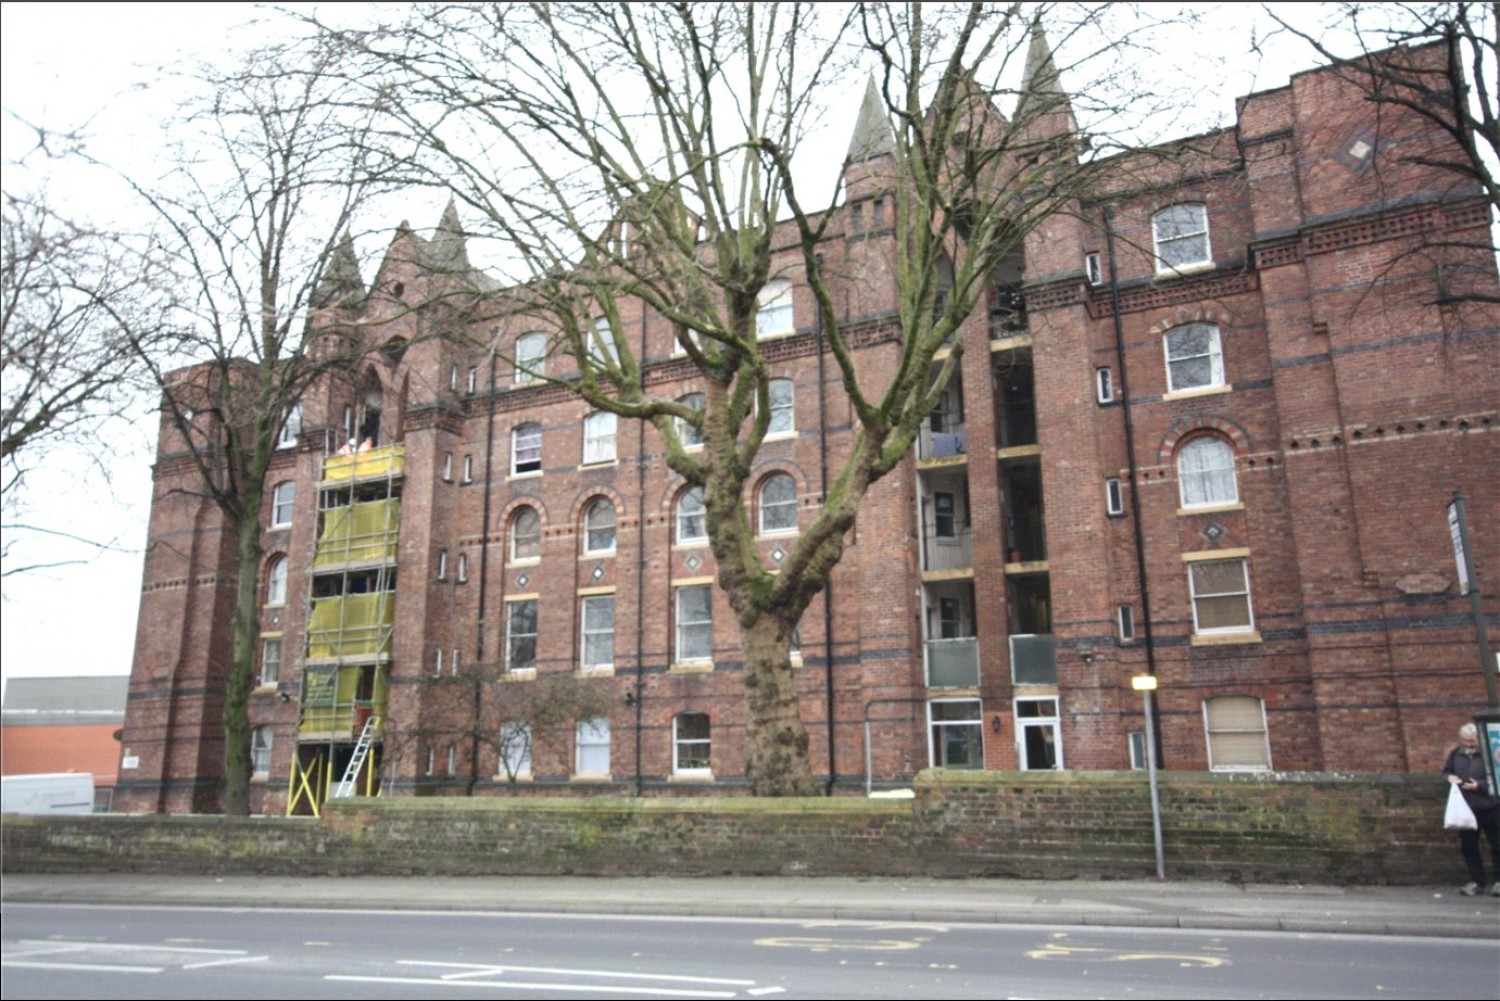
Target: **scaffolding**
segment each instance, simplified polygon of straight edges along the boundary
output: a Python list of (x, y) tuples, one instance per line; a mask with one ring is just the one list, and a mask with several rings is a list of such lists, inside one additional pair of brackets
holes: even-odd
[(393, 445), (324, 458), (319, 486), (318, 533), (309, 571), (309, 609), (295, 752), (290, 773), (287, 813), (317, 816), (328, 797), (379, 795), (394, 622), (401, 488), (404, 475), (404, 445)]

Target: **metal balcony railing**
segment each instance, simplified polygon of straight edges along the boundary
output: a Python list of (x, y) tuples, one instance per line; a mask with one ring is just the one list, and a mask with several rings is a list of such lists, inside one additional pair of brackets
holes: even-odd
[(927, 682), (929, 687), (977, 687), (979, 683), (979, 658), (977, 637), (927, 640), (926, 651)]
[(964, 455), (968, 453), (968, 438), (964, 423), (946, 422), (942, 432), (934, 431), (927, 424), (921, 428), (918, 438), (918, 457), (921, 461)]
[(972, 534), (969, 528), (953, 529), (948, 535), (938, 534), (937, 528), (930, 524), (925, 526), (922, 542), (922, 570), (927, 571), (970, 569), (973, 565), (972, 548)]

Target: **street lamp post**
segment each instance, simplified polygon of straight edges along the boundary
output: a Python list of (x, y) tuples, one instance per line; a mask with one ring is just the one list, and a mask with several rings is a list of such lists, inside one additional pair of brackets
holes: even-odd
[(1158, 683), (1154, 675), (1144, 674), (1132, 677), (1132, 688), (1142, 693), (1144, 700), (1144, 710), (1147, 766), (1149, 783), (1157, 875), (1159, 879), (1165, 879), (1165, 869), (1157, 769), (1157, 756), (1155, 736), (1152, 724), (1152, 697)]

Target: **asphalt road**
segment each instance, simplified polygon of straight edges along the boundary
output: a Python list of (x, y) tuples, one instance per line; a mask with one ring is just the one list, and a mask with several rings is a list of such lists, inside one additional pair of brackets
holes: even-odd
[(0, 910), (4, 998), (430, 998), (453, 997), (732, 998), (1296, 998), (1500, 998), (1500, 943), (1481, 939), (987, 924), (412, 911), (102, 906), (7, 903)]

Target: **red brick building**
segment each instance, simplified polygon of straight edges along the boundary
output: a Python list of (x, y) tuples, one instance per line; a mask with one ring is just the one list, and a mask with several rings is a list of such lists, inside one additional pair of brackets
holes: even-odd
[[(1163, 763), (1171, 770), (1435, 770), (1457, 724), (1485, 703), (1469, 601), (1459, 594), (1443, 506), (1463, 491), (1481, 575), (1500, 561), (1500, 311), (1463, 295), (1498, 291), (1486, 200), (1425, 160), (1458, 155), (1427, 122), (1372, 103), (1332, 70), (1315, 70), (1240, 101), (1236, 126), (1183, 140), (1167, 155), (1106, 160), (1091, 198), (1032, 233), (965, 328), (961, 375), (927, 423), (909, 464), (874, 487), (842, 561), (800, 625), (800, 681), (814, 764), (835, 793), (901, 785), (924, 767), (1125, 769), (1140, 761), (1141, 704), (1130, 677), (1157, 674)], [(312, 812), (347, 772), (356, 793), (696, 792), (740, 787), (746, 723), (738, 651), (695, 498), (666, 466), (655, 427), (594, 414), (570, 393), (499, 363), (486, 345), (564, 376), (567, 358), (541, 358), (547, 338), (467, 296), (409, 310), (458, 275), (483, 292), (494, 284), (470, 269), (456, 213), (428, 241), (403, 226), (367, 289), (350, 254), (321, 289), (330, 328), (381, 346), (358, 371), (310, 392), (286, 429), (267, 495), (260, 682), (252, 701), (259, 810)], [(172, 489), (192, 474), (163, 424), (118, 802), (125, 810), (212, 809), (221, 772), (220, 697), (233, 598), (232, 538), (209, 503)], [(759, 326), (773, 370), (772, 425), (751, 493), (768, 567), (820, 497), (853, 431), (790, 245), (784, 276), (764, 294)], [(866, 107), (851, 143), (842, 216), (823, 253), (848, 279), (835, 301), (876, 379), (899, 338), (882, 172), (884, 123)], [(654, 392), (680, 399), (696, 389), (665, 322), (642, 307), (626, 324)], [(549, 678), (566, 677), (604, 693), (608, 710), (535, 733), (513, 714)], [(370, 438), (371, 451), (335, 455), (347, 438)]]

